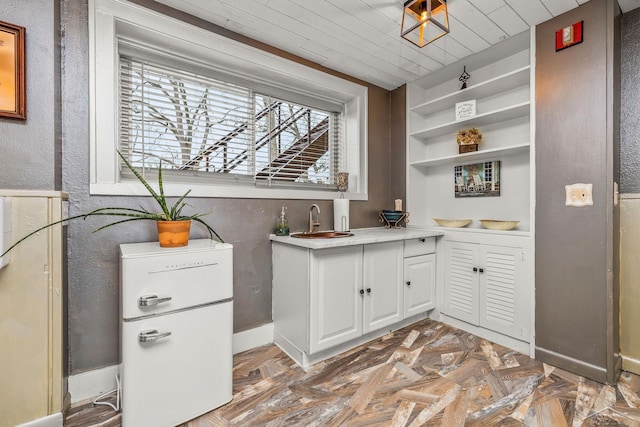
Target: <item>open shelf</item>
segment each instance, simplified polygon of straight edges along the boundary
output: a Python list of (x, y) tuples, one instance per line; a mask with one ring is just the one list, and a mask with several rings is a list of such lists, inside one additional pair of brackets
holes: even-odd
[(514, 236), (530, 237), (532, 233), (528, 230), (518, 229), (518, 228), (511, 230), (492, 230), (484, 228), (479, 225), (472, 225), (465, 227), (445, 227), (434, 224), (432, 225), (428, 225), (420, 228), (430, 229), (440, 231), (452, 231), (466, 233), (471, 233), (492, 234), (505, 236), (509, 235)]
[(469, 161), (480, 161), (494, 158), (498, 155), (506, 155), (515, 154), (520, 152), (529, 151), (530, 143), (524, 143), (515, 145), (497, 148), (483, 150), (467, 153), (441, 157), (421, 161), (411, 162), (410, 165), (416, 167), (426, 167), (424, 168), (448, 164), (459, 163)]
[(411, 111), (424, 116), (453, 107), (458, 102), (474, 99), (487, 97), (519, 87), (529, 84), (530, 66), (526, 66), (469, 87), (466, 89), (453, 92), (438, 98), (421, 104), (411, 108)]
[(471, 118), (464, 120), (450, 122), (440, 125), (424, 129), (410, 134), (410, 136), (424, 140), (430, 138), (432, 138), (450, 133), (454, 133), (463, 128), (481, 126), (508, 120), (519, 117), (523, 117), (529, 114), (530, 103), (529, 101), (477, 115)]

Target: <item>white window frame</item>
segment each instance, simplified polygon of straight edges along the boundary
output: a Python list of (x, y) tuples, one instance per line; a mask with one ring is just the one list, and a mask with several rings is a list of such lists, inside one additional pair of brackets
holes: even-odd
[[(116, 151), (119, 136), (118, 115), (119, 40), (123, 39), (160, 52), (181, 53), (185, 58), (223, 71), (261, 80), (270, 85), (280, 86), (313, 97), (344, 105), (345, 171), (349, 173), (349, 188), (344, 197), (356, 200), (368, 200), (367, 143), (368, 92), (366, 87), (283, 58), (123, 0), (89, 0), (90, 143), (90, 193), (98, 195), (148, 195), (146, 189), (135, 180), (120, 177), (120, 164)], [(164, 182), (165, 194), (178, 197), (191, 188), (190, 196), (201, 197), (296, 199), (331, 199), (340, 197), (337, 190), (329, 190), (254, 186), (229, 179), (229, 183), (187, 182)]]

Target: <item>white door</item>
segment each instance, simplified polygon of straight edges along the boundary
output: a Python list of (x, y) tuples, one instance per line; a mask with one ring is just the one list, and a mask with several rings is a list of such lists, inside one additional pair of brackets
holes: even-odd
[(444, 305), (442, 313), (478, 326), (479, 320), (479, 268), (478, 245), (452, 241), (448, 241), (446, 245), (444, 297)]
[(403, 316), (406, 318), (422, 313), (435, 308), (435, 254), (426, 255), (407, 258), (404, 261), (404, 293)]
[(364, 317), (363, 332), (367, 333), (384, 327), (402, 320), (402, 303), (403, 253), (404, 241), (395, 241), (384, 243), (364, 245), (364, 275), (363, 279), (364, 297)]
[(311, 278), (310, 301), (310, 336), (309, 349), (311, 354), (337, 345), (358, 337), (362, 336), (362, 301), (363, 297), (360, 293), (362, 282), (363, 247), (360, 245), (310, 251), (310, 274)]
[(529, 284), (526, 274), (525, 251), (521, 248), (479, 245), (482, 272), (479, 273), (480, 283), (480, 325), (487, 328), (521, 340), (529, 341), (529, 309), (530, 305)]

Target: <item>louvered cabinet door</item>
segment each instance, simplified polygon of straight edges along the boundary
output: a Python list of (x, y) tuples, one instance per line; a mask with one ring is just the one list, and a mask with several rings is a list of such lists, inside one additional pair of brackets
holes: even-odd
[(479, 324), (479, 293), (478, 270), (479, 258), (478, 245), (452, 241), (448, 241), (446, 245), (445, 272), (444, 301), (443, 313), (450, 316), (475, 325)]
[(526, 275), (525, 251), (521, 248), (479, 245), (480, 261), (482, 270), (479, 274), (480, 284), (480, 326), (487, 328), (514, 338), (529, 341), (529, 313), (530, 301)]

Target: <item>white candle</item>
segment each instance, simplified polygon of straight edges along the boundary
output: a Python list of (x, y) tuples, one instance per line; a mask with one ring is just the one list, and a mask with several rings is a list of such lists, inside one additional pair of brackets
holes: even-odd
[(402, 211), (402, 199), (396, 199), (395, 202), (395, 210), (398, 211)]

